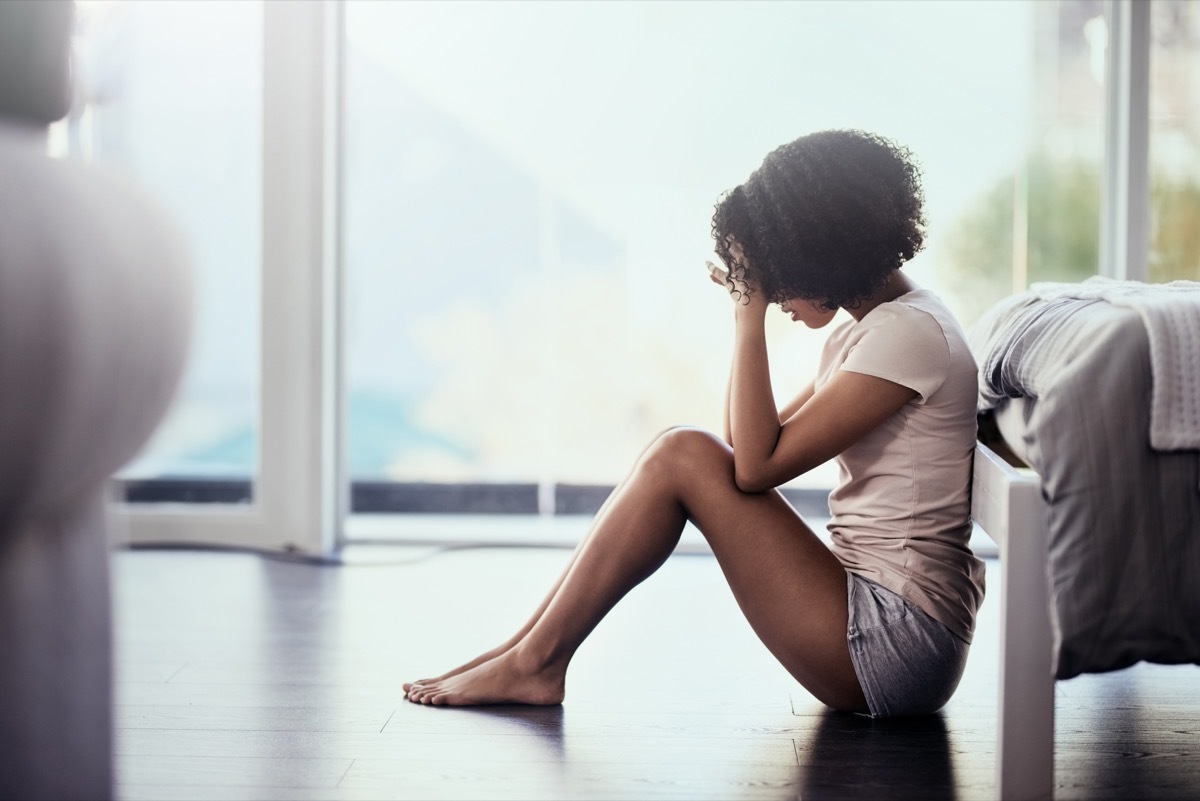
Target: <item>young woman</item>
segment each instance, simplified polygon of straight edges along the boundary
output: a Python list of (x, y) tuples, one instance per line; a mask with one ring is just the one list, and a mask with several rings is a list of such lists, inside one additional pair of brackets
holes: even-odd
[[(820, 701), (837, 709), (879, 716), (933, 713), (949, 699), (961, 677), (983, 588), (983, 565), (970, 551), (969, 483), (976, 430), (976, 367), (959, 326), (936, 296), (918, 287), (898, 269), (923, 246), (924, 228), (919, 172), (908, 151), (878, 136), (856, 131), (827, 131), (805, 136), (770, 153), (748, 180), (721, 198), (712, 221), (716, 249), (727, 269), (714, 268), (713, 280), (729, 289), (735, 324), (733, 360), (727, 392), (724, 439), (694, 428), (672, 428), (654, 439), (604, 505), (564, 573), (526, 625), (504, 644), (439, 677), (403, 685), (409, 701), (431, 705), (558, 704), (564, 699), (566, 669), (577, 648), (610, 609), (670, 556), (688, 520), (703, 533), (754, 632), (789, 672)], [(854, 318), (831, 333), (815, 380), (782, 407), (775, 406), (763, 322), (771, 303), (810, 328), (824, 327), (843, 308)], [(775, 488), (833, 457), (840, 466), (840, 481), (830, 496), (832, 547), (826, 547)]]

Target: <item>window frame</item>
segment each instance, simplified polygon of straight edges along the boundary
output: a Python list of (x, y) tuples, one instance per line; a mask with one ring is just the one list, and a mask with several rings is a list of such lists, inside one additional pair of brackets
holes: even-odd
[[(341, 303), (341, 60), (344, 7), (341, 1), (293, 4), (264, 2), (262, 130), (263, 209), (260, 398), (260, 468), (248, 503), (121, 503), (116, 507), (117, 522), (127, 544), (172, 543), (214, 545), (326, 555), (340, 548), (346, 496), (342, 452)], [(193, 496), (204, 482), (192, 482)]]
[(1108, 0), (1105, 11), (1108, 33), (1105, 76), (1105, 152), (1103, 170), (1100, 234), (1100, 275), (1121, 280), (1147, 281), (1150, 242), (1149, 137), (1150, 52), (1150, 2), (1131, 0)]

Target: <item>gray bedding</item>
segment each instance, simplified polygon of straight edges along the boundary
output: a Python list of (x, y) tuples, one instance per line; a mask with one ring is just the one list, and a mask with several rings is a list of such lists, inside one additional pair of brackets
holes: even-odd
[(1149, 445), (1151, 368), (1146, 331), (1136, 311), (1097, 300), (1060, 299), (1044, 300), (1026, 292), (996, 305), (971, 330), (971, 345), (980, 366), (980, 411), (1001, 409), (1009, 398), (1022, 398), (1023, 432), (1013, 448), (1039, 473), (1048, 510), (1049, 563), (1048, 574), (1058, 678), (1122, 668), (1143, 660), (1160, 663), (1200, 663), (1200, 454), (1195, 450), (1155, 451)]

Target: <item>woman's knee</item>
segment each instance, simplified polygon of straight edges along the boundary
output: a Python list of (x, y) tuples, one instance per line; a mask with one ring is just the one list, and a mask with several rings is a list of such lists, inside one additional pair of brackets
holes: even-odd
[(732, 451), (723, 440), (711, 433), (699, 428), (681, 426), (668, 429), (657, 436), (643, 456), (640, 467), (659, 474), (671, 477), (692, 475), (708, 469), (718, 469), (732, 474)]

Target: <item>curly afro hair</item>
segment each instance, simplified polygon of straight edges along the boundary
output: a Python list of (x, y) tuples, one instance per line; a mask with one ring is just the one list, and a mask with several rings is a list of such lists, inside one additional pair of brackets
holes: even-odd
[[(731, 270), (745, 268), (747, 278), (775, 304), (796, 297), (818, 302), (827, 309), (854, 308), (881, 288), (893, 272), (923, 248), (925, 223), (919, 170), (910, 151), (876, 135), (856, 130), (830, 130), (807, 135), (773, 150), (743, 184), (724, 194), (716, 206), (711, 225), (717, 253)], [(730, 254), (730, 246), (740, 246), (744, 262)]]

